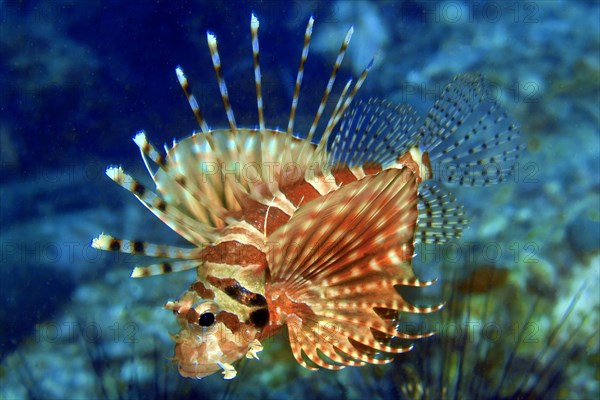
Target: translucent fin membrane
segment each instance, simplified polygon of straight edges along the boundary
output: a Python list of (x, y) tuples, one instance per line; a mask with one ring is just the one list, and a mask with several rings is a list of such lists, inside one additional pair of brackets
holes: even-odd
[(398, 157), (406, 152), (413, 146), (417, 144), (418, 138), (418, 132), (415, 126), (418, 117), (409, 105), (394, 105), (384, 100), (370, 98), (367, 102), (359, 101), (346, 111), (340, 124), (339, 132), (329, 140), (330, 154), (330, 160), (335, 163), (339, 163), (351, 167), (371, 163), (377, 163), (385, 166), (394, 162)]
[(420, 131), (422, 138), (420, 146), (422, 151), (429, 153), (434, 179), (468, 186), (494, 184), (506, 180), (511, 174), (520, 150), (525, 146), (519, 142), (519, 130), (515, 123), (509, 119), (507, 115), (486, 93), (486, 82), (480, 74), (463, 74), (455, 77), (451, 83), (446, 86), (440, 98), (429, 112), (426, 120)]
[(142, 185), (124, 172), (121, 167), (109, 167), (106, 171), (107, 176), (121, 186), (129, 191), (145, 206), (168, 226), (185, 239), (192, 243), (201, 243), (210, 242), (214, 237), (214, 228), (201, 223), (195, 218), (180, 211), (174, 204), (170, 203)]
[(422, 243), (433, 244), (442, 244), (460, 238), (463, 230), (467, 223), (464, 213), (463, 206), (457, 203), (455, 198), (441, 188), (425, 184), (420, 187), (418, 196), (419, 200), (418, 206), (419, 214), (417, 228), (416, 240)]

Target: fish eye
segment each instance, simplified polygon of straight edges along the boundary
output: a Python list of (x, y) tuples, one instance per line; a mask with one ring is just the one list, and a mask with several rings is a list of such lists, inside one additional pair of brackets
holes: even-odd
[(211, 312), (204, 312), (200, 317), (198, 322), (200, 326), (207, 327), (211, 326), (214, 323), (215, 319), (215, 315)]

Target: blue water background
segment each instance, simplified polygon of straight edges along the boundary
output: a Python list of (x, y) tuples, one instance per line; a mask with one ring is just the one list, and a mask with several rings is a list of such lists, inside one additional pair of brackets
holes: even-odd
[[(227, 126), (206, 42), (206, 30), (217, 35), (222, 64), (238, 124), (254, 127), (257, 122), (250, 39), (250, 14), (258, 16), (266, 122), (270, 127), (286, 127), (305, 26), (311, 15), (315, 17), (314, 36), (307, 65), (297, 127), (301, 131), (309, 125), (345, 32), (353, 24), (355, 33), (337, 81), (337, 92), (349, 77), (356, 78), (375, 54), (376, 63), (359, 96), (376, 96), (411, 105), (423, 116), (449, 80), (459, 72), (480, 71), (491, 81), (495, 98), (520, 125), (527, 148), (517, 177), (504, 187), (455, 191), (474, 221), (464, 240), (500, 244), (504, 255), (481, 261), (508, 269), (514, 281), (532, 279), (559, 304), (560, 295), (570, 299), (581, 280), (597, 280), (600, 233), (600, 9), (597, 1), (482, 1), (332, 2), (168, 2), (62, 1), (0, 1), (0, 319), (1, 397), (138, 397), (155, 398), (162, 394), (240, 396), (260, 393), (268, 397), (372, 394), (383, 397), (394, 392), (381, 382), (376, 390), (355, 371), (336, 379), (330, 372), (306, 373), (292, 360), (285, 343), (274, 343), (269, 361), (250, 361), (247, 367), (258, 374), (228, 386), (217, 375), (198, 382), (180, 379), (168, 361), (173, 349), (168, 334), (176, 331), (174, 324), (163, 326), (163, 303), (180, 295), (194, 275), (130, 282), (128, 274), (136, 259), (96, 253), (88, 245), (102, 231), (119, 236), (181, 245), (181, 240), (158, 223), (134, 198), (103, 175), (107, 165), (121, 165), (144, 182), (146, 173), (132, 138), (138, 130), (145, 129), (150, 140), (157, 146), (188, 136), (197, 126), (174, 73), (176, 65), (185, 70), (211, 128)], [(531, 254), (539, 261), (535, 279), (523, 272), (523, 254), (515, 259), (514, 243), (522, 253)], [(597, 314), (599, 294), (595, 288), (582, 307)], [(439, 270), (423, 268), (418, 273), (431, 280)], [(97, 376), (110, 375), (102, 385)]]

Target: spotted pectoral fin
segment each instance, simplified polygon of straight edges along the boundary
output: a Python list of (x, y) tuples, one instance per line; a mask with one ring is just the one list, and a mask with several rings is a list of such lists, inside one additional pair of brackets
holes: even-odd
[(418, 281), (412, 268), (413, 244), (418, 212), (417, 203), (417, 185), (413, 173), (407, 169), (400, 170), (390, 169), (344, 186), (339, 190), (302, 206), (292, 218), (269, 238), (273, 249), (270, 260), (271, 290), (278, 297), (275, 302), (286, 314), (291, 346), (297, 361), (307, 368), (311, 368), (306, 359), (321, 367), (336, 370), (346, 365), (376, 364), (390, 362), (393, 354), (410, 350), (410, 345), (392, 343), (392, 337), (411, 339), (422, 337), (398, 331), (396, 317), (398, 312), (424, 313), (437, 310), (439, 306), (418, 308), (406, 301), (396, 290), (395, 286), (427, 286), (433, 282)]

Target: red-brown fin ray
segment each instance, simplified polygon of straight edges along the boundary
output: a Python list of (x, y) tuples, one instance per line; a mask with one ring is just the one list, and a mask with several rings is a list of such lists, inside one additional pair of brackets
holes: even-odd
[(420, 131), (423, 140), (420, 144), (421, 151), (428, 152), (433, 171), (433, 178), (439, 181), (454, 182), (468, 186), (494, 184), (505, 180), (510, 176), (521, 149), (526, 146), (519, 141), (519, 128), (495, 102), (486, 95), (486, 82), (480, 74), (475, 73), (457, 75), (446, 87), (430, 111)]
[(419, 189), (419, 216), (416, 237), (416, 242), (431, 244), (441, 244), (460, 238), (467, 222), (463, 206), (457, 203), (456, 199), (447, 191), (440, 187), (434, 186), (427, 184), (422, 184)]
[[(327, 326), (318, 326), (319, 321), (307, 316), (304, 323), (300, 323), (300, 319), (295, 315), (289, 317), (288, 324), (288, 328), (291, 348), (295, 358), (302, 366), (308, 369), (314, 370), (318, 369), (308, 364), (303, 356), (303, 354), (311, 361), (318, 366), (326, 369), (337, 370), (344, 368), (344, 366), (363, 366), (365, 362), (369, 362), (370, 358), (363, 361), (353, 360), (349, 355), (345, 354), (330, 340), (323, 340), (319, 334), (315, 336), (315, 332), (322, 334), (328, 335)], [(313, 329), (306, 329), (306, 326), (316, 326), (320, 331)], [(343, 348), (347, 346), (342, 343), (339, 345)], [(350, 352), (356, 351), (353, 347)], [(320, 354), (326, 355), (324, 359)]]
[[(338, 370), (344, 368), (344, 366), (336, 363), (330, 363), (327, 359), (322, 357), (321, 354), (322, 354), (331, 359), (336, 359), (337, 363), (342, 363), (345, 361), (343, 357), (339, 356), (332, 345), (328, 343), (319, 345), (321, 341), (321, 337), (312, 337), (312, 332), (302, 328), (294, 332), (297, 335), (303, 335), (300, 337), (293, 338), (301, 343), (306, 343), (306, 345), (301, 346), (302, 350), (308, 359), (320, 367), (333, 370)], [(290, 340), (292, 340), (292, 336), (290, 336)]]
[[(294, 216), (295, 220), (305, 218), (287, 246), (294, 246), (298, 243), (292, 254), (286, 256), (290, 265), (281, 275), (281, 279), (288, 279), (287, 288), (293, 291), (295, 282), (304, 285), (304, 280), (318, 274), (322, 278), (331, 278), (331, 284), (339, 284), (356, 279), (358, 268), (351, 270), (352, 263), (367, 257), (374, 263), (379, 260), (378, 256), (393, 245), (398, 247), (409, 246), (405, 251), (406, 255), (412, 256), (412, 237), (415, 220), (410, 212), (406, 212), (416, 198), (416, 191), (406, 190), (395, 193), (389, 190), (389, 182), (381, 178), (364, 180), (359, 184), (353, 184), (352, 191), (345, 197), (341, 191), (336, 197), (338, 203), (334, 206), (325, 201), (309, 208), (303, 208)], [(413, 185), (411, 171), (401, 172), (396, 170), (384, 176), (394, 177), (395, 186)], [(376, 209), (375, 205), (392, 201), (396, 202), (396, 207), (388, 210)], [(411, 239), (404, 242), (390, 241), (391, 237), (398, 235), (401, 230)], [(377, 232), (376, 238), (367, 242), (363, 240), (364, 236)], [(343, 272), (339, 267), (340, 263), (347, 268)], [(368, 271), (362, 271), (359, 277), (363, 278)], [(395, 279), (407, 278), (396, 274)], [(373, 269), (373, 277), (377, 276), (377, 270)], [(283, 229), (292, 229), (288, 224)]]
[[(313, 361), (316, 354), (320, 360), (316, 365), (352, 365), (356, 362), (381, 363), (391, 360), (390, 354), (408, 351), (411, 347), (394, 347), (387, 343), (376, 343), (373, 329), (391, 337), (418, 338), (424, 335), (411, 335), (398, 331), (393, 321), (383, 319), (375, 310), (380, 309), (418, 313), (436, 311), (440, 306), (416, 308), (401, 297), (394, 286), (424, 286), (430, 284), (416, 279), (411, 263), (418, 211), (417, 204), (417, 185), (413, 173), (407, 169), (400, 170), (390, 169), (344, 186), (334, 192), (300, 207), (291, 220), (268, 238), (273, 250), (269, 258), (271, 279), (266, 294), (273, 307), (279, 306), (288, 317), (290, 340), (297, 360), (302, 358), (302, 352)], [(325, 360), (317, 354), (317, 349), (333, 362)], [(372, 350), (365, 353), (363, 347)]]

